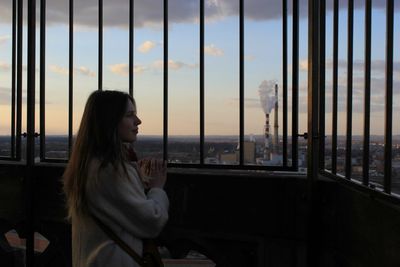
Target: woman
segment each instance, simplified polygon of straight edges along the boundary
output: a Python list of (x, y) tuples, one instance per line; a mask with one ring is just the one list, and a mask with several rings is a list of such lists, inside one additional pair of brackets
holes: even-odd
[[(166, 179), (166, 167), (162, 161), (151, 160), (143, 164), (140, 172), (135, 162), (130, 162), (127, 147), (136, 140), (141, 119), (137, 118), (135, 100), (126, 93), (115, 91), (96, 91), (91, 94), (86, 104), (80, 127), (76, 139), (68, 165), (63, 176), (64, 182), (64, 189), (67, 199), (69, 217), (72, 222), (72, 258), (74, 267), (127, 266), (140, 266), (96, 224), (93, 218), (97, 217), (100, 221), (106, 225), (121, 239), (140, 255), (142, 251), (142, 239), (156, 237), (160, 232), (168, 219), (168, 197), (163, 189)], [(145, 194), (145, 186), (141, 179), (145, 174), (151, 178), (145, 183), (148, 187)]]

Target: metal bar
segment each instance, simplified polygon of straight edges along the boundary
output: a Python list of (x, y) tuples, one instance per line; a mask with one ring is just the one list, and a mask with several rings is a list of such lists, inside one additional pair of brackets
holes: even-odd
[(15, 145), (16, 141), (15, 132), (15, 122), (16, 112), (15, 108), (16, 94), (16, 19), (17, 21), (16, 14), (17, 4), (16, 0), (13, 0), (12, 9), (12, 85), (11, 114), (11, 158), (14, 159), (15, 157)]
[(16, 159), (21, 161), (21, 144), (22, 122), (22, 74), (23, 68), (22, 64), (23, 60), (23, 42), (22, 44), (23, 38), (23, 0), (17, 0), (17, 59), (17, 70), (16, 68), (17, 75), (16, 80), (17, 78), (17, 93), (16, 128)]
[(98, 0), (98, 50), (98, 90), (103, 90), (103, 0)]
[(205, 17), (204, 10), (204, 0), (200, 0), (200, 45), (199, 43), (200, 49), (200, 89), (200, 143), (200, 165), (204, 165), (204, 141), (205, 127), (204, 104), (205, 106), (204, 97), (204, 77), (205, 79), (204, 72), (204, 35), (205, 27), (204, 29), (205, 22), (204, 15)]
[(26, 266), (31, 267), (35, 266), (34, 261), (34, 214), (33, 210), (34, 204), (34, 174), (35, 142), (35, 81), (36, 63), (35, 59), (36, 45), (36, 0), (29, 0), (28, 5), (27, 50), (27, 110), (26, 108), (27, 116), (27, 135), (26, 158), (26, 166), (27, 164), (25, 180), (26, 192), (26, 228), (27, 232), (26, 243)]
[(163, 26), (164, 27), (163, 32), (164, 33), (163, 40), (164, 45), (163, 66), (164, 71), (163, 80), (163, 136), (163, 159), (168, 161), (168, 0), (163, 0), (163, 7), (164, 11)]
[(338, 113), (338, 42), (339, 34), (338, 36), (339, 16), (339, 0), (334, 0), (333, 5), (333, 67), (332, 72), (333, 70), (332, 85), (333, 85), (332, 89), (333, 93), (332, 102), (332, 173), (336, 175), (337, 169), (337, 135)]
[(347, 63), (347, 111), (346, 134), (346, 155), (345, 176), (347, 179), (351, 179), (352, 167), (351, 161), (352, 159), (352, 107), (353, 85), (353, 41), (354, 7), (354, 0), (348, 0), (348, 40), (347, 46), (348, 44), (347, 53), (348, 53), (347, 58), (348, 62)]
[(239, 95), (240, 101), (239, 106), (240, 104), (239, 110), (240, 130), (239, 161), (239, 165), (244, 165), (244, 108), (244, 53), (244, 5), (243, 0), (240, 0), (239, 4), (239, 34), (240, 46), (239, 48), (240, 52), (239, 61), (240, 59), (239, 80), (239, 91), (240, 89)]
[(134, 77), (134, 2), (133, 0), (129, 0), (129, 95), (133, 97)]
[(298, 130), (298, 109), (299, 87), (299, 5), (298, 0), (293, 0), (293, 31), (292, 36), (293, 34), (292, 57), (292, 165), (296, 171), (298, 168), (298, 136), (297, 138)]
[(74, 0), (69, 0), (69, 92), (69, 97), (68, 108), (69, 112), (68, 121), (68, 154), (70, 158), (73, 142), (73, 86), (74, 76), (73, 49), (74, 35), (73, 35), (74, 7)]
[(369, 158), (370, 154), (369, 150), (370, 140), (370, 107), (371, 85), (371, 32), (372, 10), (372, 0), (366, 0), (365, 13), (365, 67), (364, 65), (365, 71), (364, 83), (365, 85), (364, 108), (364, 122), (363, 155), (363, 184), (368, 187), (369, 181)]
[(316, 216), (316, 201), (317, 183), (319, 171), (319, 139), (318, 129), (319, 117), (319, 76), (319, 42), (320, 40), (319, 35), (320, 31), (319, 27), (320, 17), (320, 7), (319, 9), (320, 0), (309, 0), (308, 35), (308, 119), (308, 127), (307, 131), (309, 135), (307, 149), (307, 189), (308, 211), (307, 218), (308, 222), (307, 237), (307, 266), (316, 266), (318, 251), (318, 239), (316, 234), (318, 227)]
[(386, 82), (385, 111), (385, 139), (384, 162), (384, 191), (389, 194), (391, 193), (392, 171), (392, 129), (393, 98), (393, 53), (394, 17), (394, 0), (387, 0), (386, 14), (386, 65), (385, 78)]
[(325, 166), (325, 82), (326, 50), (325, 38), (326, 36), (326, 0), (320, 0), (319, 33), (319, 94), (319, 138), (319, 154), (320, 152), (319, 161), (319, 168), (324, 170)]
[(283, 166), (287, 166), (288, 161), (287, 154), (287, 145), (288, 117), (288, 107), (287, 100), (288, 96), (287, 91), (287, 81), (288, 73), (287, 75), (288, 63), (287, 65), (288, 57), (288, 42), (287, 9), (287, 0), (282, 0), (282, 27), (283, 31), (282, 36), (283, 37), (282, 42), (282, 53), (283, 51), (282, 60), (282, 73), (283, 107), (283, 145), (282, 150)]
[(46, 36), (46, 0), (41, 0), (40, 5), (41, 10), (40, 11), (40, 78), (39, 76), (40, 84), (40, 104), (39, 102), (40, 110), (40, 160), (45, 159), (45, 153), (46, 149), (45, 144), (45, 72), (45, 50), (46, 42), (45, 44)]

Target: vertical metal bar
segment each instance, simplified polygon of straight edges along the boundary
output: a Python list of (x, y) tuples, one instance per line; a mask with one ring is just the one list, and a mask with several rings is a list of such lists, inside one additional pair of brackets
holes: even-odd
[(369, 181), (369, 159), (370, 127), (370, 108), (371, 86), (371, 32), (372, 10), (372, 0), (366, 0), (365, 11), (365, 78), (365, 85), (364, 108), (364, 127), (363, 150), (363, 184), (368, 187)]
[(326, 58), (325, 53), (326, 55), (326, 46), (325, 42), (326, 28), (326, 0), (320, 0), (319, 30), (319, 62), (320, 60), (319, 69), (319, 138), (320, 136), (319, 143), (319, 154), (320, 152), (319, 161), (319, 169), (325, 169), (325, 68), (326, 64), (325, 62)]
[(200, 0), (200, 45), (199, 43), (200, 49), (200, 103), (200, 165), (204, 165), (204, 135), (205, 131), (204, 124), (205, 119), (204, 116), (204, 103), (205, 105), (204, 98), (204, 77), (205, 79), (204, 72), (204, 34), (205, 28), (204, 30), (205, 21), (204, 16), (205, 18), (204, 9), (204, 0)]
[(164, 45), (163, 66), (164, 71), (163, 82), (163, 101), (164, 99), (163, 108), (163, 159), (168, 161), (168, 0), (164, 0), (163, 3), (164, 14), (163, 23), (164, 31), (163, 41)]
[(21, 161), (21, 144), (22, 122), (22, 76), (23, 66), (22, 67), (23, 54), (23, 0), (18, 0), (17, 5), (17, 70), (16, 68), (17, 76), (17, 94), (16, 129), (16, 159)]
[(333, 5), (333, 67), (333, 71), (332, 75), (333, 85), (332, 92), (333, 90), (332, 105), (332, 173), (335, 174), (337, 173), (337, 134), (338, 112), (338, 40), (339, 34), (338, 36), (339, 16), (339, 0), (334, 0)]
[(319, 57), (319, 35), (320, 31), (319, 26), (320, 16), (319, 18), (320, 7), (319, 9), (320, 0), (309, 0), (308, 37), (308, 118), (308, 134), (309, 134), (307, 150), (307, 170), (308, 190), (307, 188), (308, 196), (308, 231), (307, 266), (317, 266), (316, 255), (318, 255), (317, 236), (316, 234), (318, 225), (316, 218), (316, 200), (317, 184), (319, 169), (319, 142), (318, 138), (319, 108), (318, 104), (319, 98)]
[(389, 194), (391, 193), (392, 169), (392, 124), (393, 102), (393, 51), (394, 13), (394, 0), (387, 0), (386, 14), (386, 68), (385, 75), (386, 85), (385, 108), (385, 139), (384, 162), (384, 191)]
[(299, 169), (298, 168), (298, 136), (297, 138), (298, 132), (298, 109), (299, 87), (299, 5), (298, 0), (293, 0), (293, 30), (292, 61), (292, 165), (295, 170)]
[(16, 19), (17, 21), (16, 14), (17, 4), (16, 0), (13, 0), (12, 7), (12, 85), (11, 114), (11, 158), (15, 158), (15, 144), (16, 140), (15, 135), (15, 118), (16, 114), (15, 110), (16, 92)]
[(240, 48), (239, 46), (240, 54), (239, 58), (240, 62), (239, 89), (240, 90), (239, 94), (240, 102), (239, 113), (240, 111), (239, 117), (240, 121), (239, 126), (240, 124), (240, 136), (239, 165), (244, 165), (244, 96), (244, 41), (244, 5), (243, 0), (240, 0), (239, 11), (239, 30)]
[(133, 0), (129, 0), (129, 95), (133, 97), (134, 77), (134, 2)]
[(98, 0), (98, 90), (103, 90), (103, 0)]
[(26, 227), (27, 231), (26, 244), (26, 267), (34, 267), (34, 214), (33, 210), (34, 204), (34, 169), (35, 147), (35, 81), (36, 63), (35, 59), (36, 47), (36, 0), (30, 0), (28, 3), (28, 9), (27, 48), (27, 111), (27, 135), (26, 158), (26, 178), (25, 183), (27, 195), (26, 198)]
[(353, 27), (354, 21), (353, 23), (354, 11), (354, 0), (348, 0), (348, 42), (347, 61), (348, 59), (347, 66), (347, 108), (346, 143), (346, 155), (345, 176), (347, 179), (351, 179), (352, 166), (352, 162), (351, 164), (352, 158), (352, 107), (353, 85)]
[(40, 159), (43, 160), (45, 159), (45, 150), (46, 152), (45, 143), (45, 57), (45, 50), (46, 42), (45, 44), (46, 36), (46, 0), (41, 0), (40, 5), (41, 10), (40, 11), (40, 78), (39, 76), (40, 84), (40, 104), (39, 102), (40, 110)]
[(73, 83), (74, 74), (73, 51), (73, 44), (74, 40), (73, 29), (73, 24), (74, 16), (73, 18), (74, 10), (74, 2), (73, 0), (69, 0), (69, 100), (68, 104), (69, 104), (68, 108), (69, 112), (68, 121), (68, 148), (69, 155), (70, 157), (72, 148), (73, 140)]
[(288, 163), (287, 154), (287, 138), (288, 124), (287, 120), (288, 114), (287, 97), (288, 99), (287, 88), (287, 75), (288, 77), (287, 70), (288, 66), (287, 62), (288, 52), (288, 46), (287, 15), (287, 0), (282, 0), (282, 32), (283, 30), (282, 37), (282, 53), (283, 51), (282, 60), (282, 87), (283, 93), (282, 91), (283, 97), (283, 145), (282, 150), (283, 166), (287, 168), (287, 161)]

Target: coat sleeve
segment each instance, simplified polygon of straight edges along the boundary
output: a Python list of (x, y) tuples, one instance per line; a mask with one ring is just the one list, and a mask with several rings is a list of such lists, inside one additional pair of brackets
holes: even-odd
[(138, 238), (154, 238), (159, 234), (166, 223), (168, 219), (168, 214), (169, 200), (164, 190), (160, 188), (153, 188), (145, 195), (143, 187), (135, 169), (131, 166), (127, 165), (128, 177), (120, 172), (115, 171), (112, 166), (108, 166), (99, 171), (96, 183), (89, 185), (86, 190), (87, 194), (88, 208), (99, 218), (109, 226), (116, 225)]

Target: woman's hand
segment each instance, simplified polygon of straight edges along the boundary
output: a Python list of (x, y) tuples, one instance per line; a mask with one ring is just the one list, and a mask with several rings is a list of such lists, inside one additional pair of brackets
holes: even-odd
[(165, 184), (166, 180), (167, 165), (166, 161), (165, 161), (158, 159), (150, 158), (152, 159), (143, 159), (138, 162), (138, 165), (144, 179), (144, 184), (145, 182), (146, 187), (151, 188), (155, 187), (159, 188), (163, 188)]

